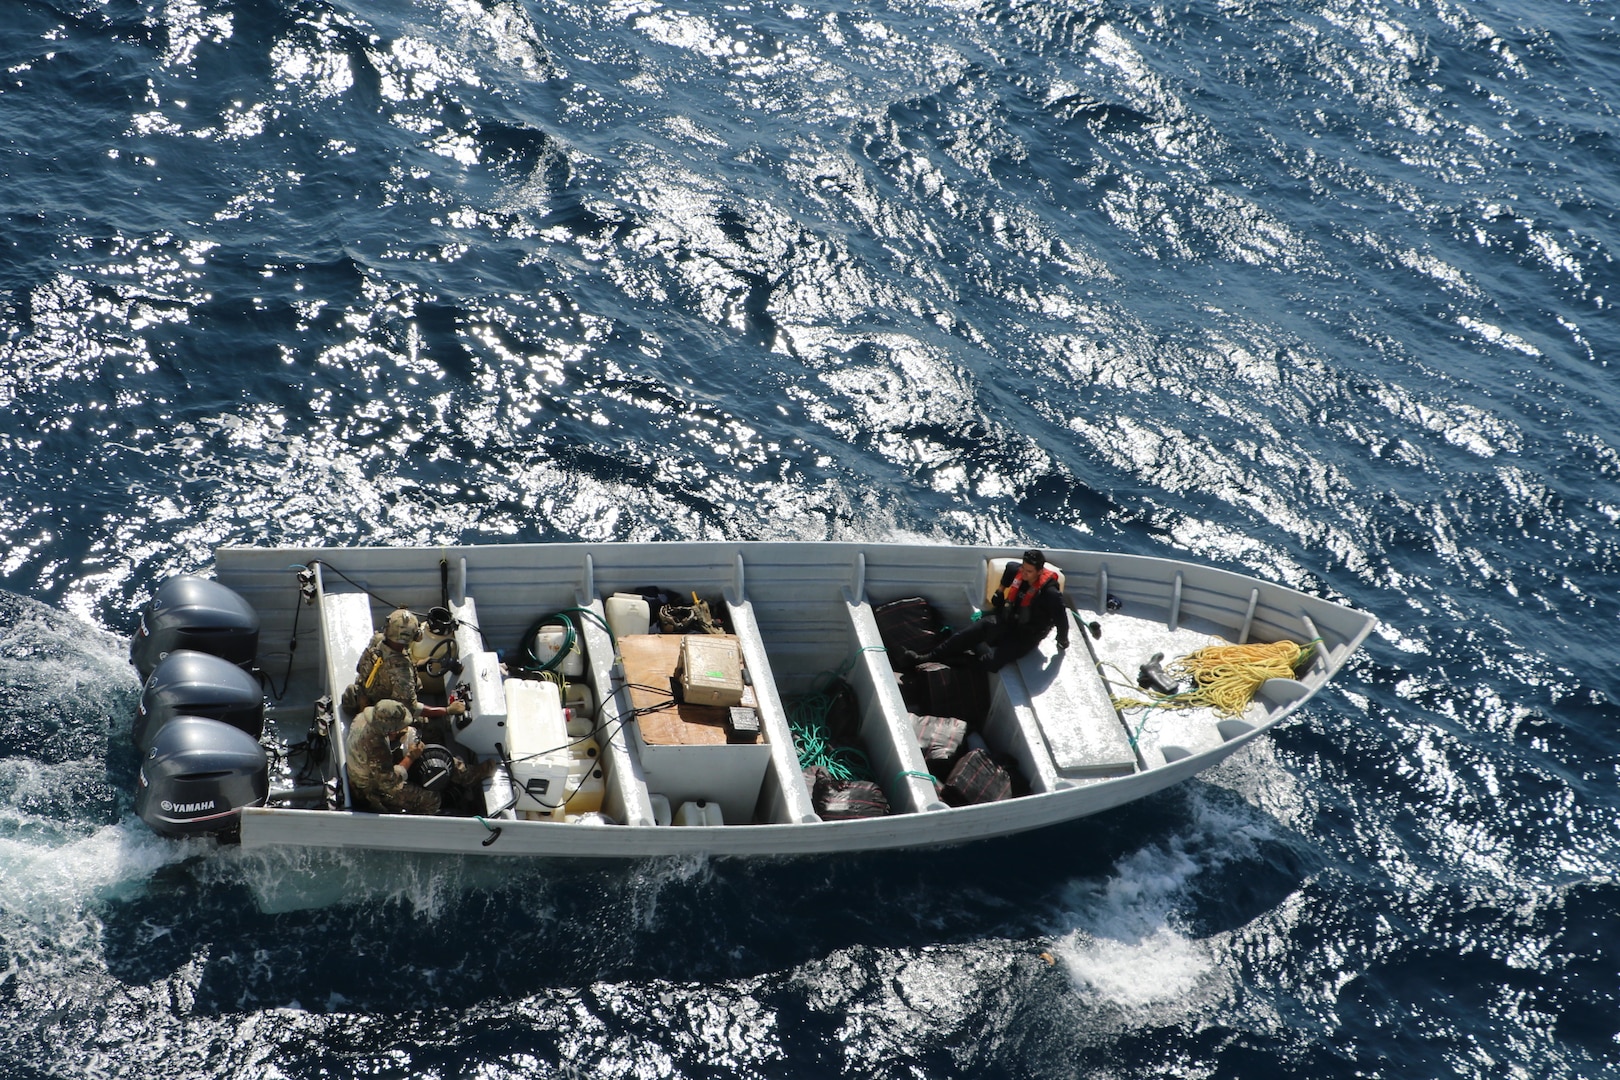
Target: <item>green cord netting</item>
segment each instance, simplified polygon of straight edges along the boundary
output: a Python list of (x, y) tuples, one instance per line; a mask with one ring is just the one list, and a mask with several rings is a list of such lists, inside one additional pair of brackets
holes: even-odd
[(820, 672), (812, 682), (811, 689), (802, 694), (789, 697), (783, 702), (801, 769), (821, 767), (835, 780), (876, 780), (869, 758), (859, 748), (834, 742), (827, 721), (837, 703), (844, 675), (854, 666), (860, 652), (868, 651), (870, 647), (860, 650), (836, 670)]

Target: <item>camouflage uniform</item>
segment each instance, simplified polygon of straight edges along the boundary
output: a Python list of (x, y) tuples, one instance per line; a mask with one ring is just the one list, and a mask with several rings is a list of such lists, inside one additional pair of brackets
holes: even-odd
[[(374, 701), (389, 699), (398, 702), (407, 709), (418, 732), (425, 742), (451, 747), (454, 741), (452, 723), (446, 716), (424, 717), (422, 704), (418, 697), (415, 669), (408, 655), (383, 644), (379, 646), (381, 664), (373, 660), (374, 673), (362, 691), (367, 699)], [(461, 772), (459, 757), (456, 774)]]
[[(409, 644), (417, 635), (419, 622), (405, 609), (399, 609), (390, 615), (384, 632), (375, 634), (356, 665), (357, 680), (344, 691), (342, 702), (345, 710), (352, 713), (374, 702), (393, 701), (405, 710), (406, 718), (395, 725), (395, 730), (410, 722), (423, 742), (444, 746), (452, 752), (450, 783), (457, 788), (467, 788), (491, 774), (493, 763), (481, 769), (470, 769), (455, 748), (454, 730), (450, 719), (443, 714), (426, 719), (418, 694), (417, 672), (409, 653)], [(452, 707), (458, 715), (465, 707), (458, 704)], [(440, 795), (423, 791), (437, 799)]]
[(419, 716), (421, 712), (415, 669), (407, 652), (395, 648), (385, 642), (380, 644), (367, 669), (357, 681), (365, 697), (373, 702), (389, 699), (399, 702), (414, 716)]
[(352, 714), (370, 704), (390, 699), (404, 705), (412, 715), (420, 715), (416, 672), (408, 651), (411, 643), (420, 633), (419, 621), (406, 609), (400, 608), (391, 613), (386, 622), (384, 631), (375, 634), (357, 662), (356, 679), (343, 693), (341, 703), (345, 711)]
[(361, 711), (350, 724), (346, 745), (349, 780), (353, 789), (378, 811), (415, 814), (436, 814), (441, 808), (441, 796), (399, 778), (394, 769), (395, 763), (388, 735), (406, 726), (409, 716), (402, 704), (391, 700), (384, 700)]
[(351, 716), (357, 713), (372, 701), (366, 690), (365, 684), (384, 648), (383, 636), (380, 632), (374, 634), (370, 642), (356, 663), (356, 679), (343, 691), (341, 702), (344, 713)]

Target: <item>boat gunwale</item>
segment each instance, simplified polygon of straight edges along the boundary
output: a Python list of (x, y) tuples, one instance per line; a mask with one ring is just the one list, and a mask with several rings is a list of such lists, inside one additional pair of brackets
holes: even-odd
[[(1107, 810), (1181, 782), (1224, 759), (1282, 722), (1328, 683), (1376, 626), (1376, 618), (1346, 605), (1225, 568), (1160, 556), (1058, 548), (1046, 549), (1049, 561), (1069, 568), (1071, 586), (1099, 566), (1103, 583), (1094, 599), (1125, 583), (1163, 587), (1178, 575), (1196, 577), (1193, 591), (1231, 600), (1264, 596), (1267, 613), (1295, 601), (1310, 626), (1314, 617), (1336, 634), (1321, 661), (1297, 684), (1304, 690), (1261, 721), (1205, 750), (1122, 776), (1085, 780), (999, 802), (843, 821), (794, 821), (716, 826), (603, 825), (462, 817), (429, 818), (269, 806), (244, 809), (241, 830), (244, 847), (279, 844), (502, 854), (500, 842), (486, 844), (493, 831), (513, 829), (525, 854), (617, 858), (705, 852), (721, 855), (803, 854), (941, 846), (1039, 828)], [(768, 596), (748, 596), (747, 555), (771, 551), (779, 561), (799, 550), (817, 553), (795, 585), (841, 585), (851, 601), (877, 602), (866, 595), (869, 572), (903, 566), (917, 575), (914, 591), (964, 583), (971, 568), (987, 559), (1018, 557), (1021, 547), (897, 542), (799, 541), (575, 542), (558, 543), (348, 547), (222, 547), (216, 553), (216, 574), (224, 580), (261, 571), (270, 559), (285, 567), (289, 559), (337, 564), (336, 556), (353, 556), (366, 566), (344, 568), (359, 574), (417, 573), (432, 561), (466, 559), (458, 571), (483, 578), (526, 563), (527, 585), (576, 563), (583, 566), (582, 593), (598, 572), (678, 573), (684, 566), (704, 569), (706, 588), (716, 583), (715, 566), (723, 561), (732, 578), (728, 598), (769, 605)], [(310, 827), (296, 840), (263, 838), (306, 822)], [(523, 558), (544, 551), (541, 561)], [(555, 589), (570, 582), (547, 581)], [(848, 569), (847, 581), (834, 572)]]

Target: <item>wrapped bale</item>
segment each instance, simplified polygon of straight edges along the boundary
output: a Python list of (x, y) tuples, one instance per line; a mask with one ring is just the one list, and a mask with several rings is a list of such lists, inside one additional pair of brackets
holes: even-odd
[(975, 666), (955, 667), (940, 663), (921, 663), (901, 679), (902, 698), (913, 713), (954, 717), (966, 722), (970, 730), (979, 730), (989, 712), (989, 686), (987, 674)]
[(942, 799), (950, 806), (965, 806), (1005, 800), (1012, 796), (1012, 779), (1008, 771), (995, 761), (988, 751), (976, 748), (967, 751), (952, 768), (941, 792)]
[(911, 714), (911, 720), (924, 760), (933, 776), (943, 780), (949, 776), (951, 768), (960, 755), (967, 735), (967, 723), (959, 718), (942, 716)]
[(927, 652), (936, 646), (943, 637), (943, 623), (934, 608), (923, 597), (910, 597), (886, 603), (872, 609), (880, 637), (888, 654), (891, 669), (897, 672), (903, 670), (902, 656), (906, 650), (919, 654)]
[(873, 781), (837, 779), (823, 767), (814, 767), (805, 771), (807, 785), (811, 787), (813, 809), (822, 820), (831, 821), (884, 816), (890, 813), (890, 806), (881, 787)]

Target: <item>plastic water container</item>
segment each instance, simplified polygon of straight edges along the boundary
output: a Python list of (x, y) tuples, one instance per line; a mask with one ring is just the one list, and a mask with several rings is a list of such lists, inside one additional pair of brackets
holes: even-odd
[(650, 608), (646, 598), (633, 594), (613, 594), (605, 603), (606, 618), (615, 639), (630, 635), (646, 635), (650, 630)]
[(595, 730), (595, 726), (588, 715), (576, 711), (572, 711), (567, 714), (566, 729), (570, 739), (576, 739), (592, 735)]
[(649, 798), (651, 805), (655, 824), (661, 826), (669, 826), (672, 822), (672, 812), (669, 800), (666, 796), (658, 793), (649, 793)]
[(566, 789), (572, 793), (566, 801), (566, 814), (582, 814), (600, 811), (605, 793), (605, 787), (602, 769), (593, 761), (585, 761), (586, 769), (576, 773), (571, 766)]
[(679, 826), (718, 826), (724, 824), (719, 804), (703, 800), (683, 802), (674, 814), (673, 824)]
[[(538, 630), (535, 636), (533, 653), (536, 659), (543, 665), (549, 664), (562, 650), (567, 640), (568, 628), (558, 625), (547, 625)], [(578, 677), (584, 674), (584, 662), (577, 636), (574, 644), (557, 669), (566, 677)]]
[(586, 721), (588, 731), (594, 712), (595, 699), (590, 686), (582, 682), (569, 682), (564, 695), (564, 706)]
[(417, 670), (417, 678), (422, 689), (435, 693), (442, 693), (445, 688), (445, 676), (449, 670), (449, 665), (459, 659), (457, 646), (453, 634), (454, 624), (450, 622), (448, 630), (436, 629), (433, 621), (423, 625), (421, 637), (409, 644), (408, 651), (412, 664)]

